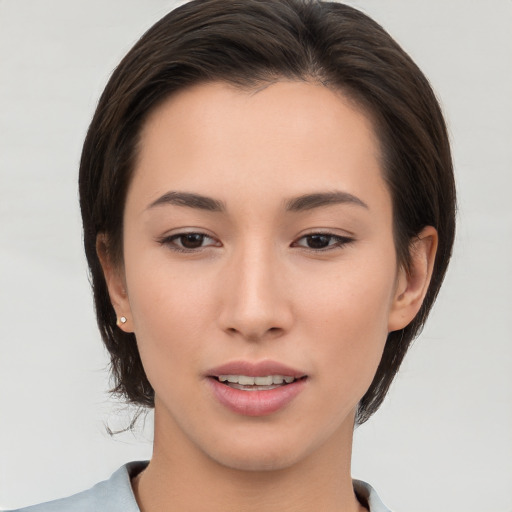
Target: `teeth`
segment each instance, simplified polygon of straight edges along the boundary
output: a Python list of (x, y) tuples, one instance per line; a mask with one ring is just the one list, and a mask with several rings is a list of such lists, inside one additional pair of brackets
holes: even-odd
[(273, 377), (271, 376), (266, 376), (264, 377), (255, 377), (254, 379), (254, 383), (257, 385), (262, 385), (267, 386), (272, 384), (273, 382)]
[(243, 385), (254, 385), (255, 383), (255, 378), (253, 377), (240, 375), (239, 377), (238, 375), (238, 384)]
[(219, 375), (218, 377), (219, 381), (223, 382), (236, 383), (242, 385), (251, 385), (268, 386), (274, 384), (292, 383), (296, 378), (290, 376), (274, 375), (262, 376), (256, 377), (241, 375)]

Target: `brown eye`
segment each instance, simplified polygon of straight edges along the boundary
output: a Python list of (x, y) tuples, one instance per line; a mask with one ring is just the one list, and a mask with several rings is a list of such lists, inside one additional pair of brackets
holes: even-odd
[(319, 234), (315, 234), (313, 235), (309, 235), (305, 237), (307, 246), (313, 249), (322, 249), (330, 245), (331, 241), (333, 237), (329, 235)]
[(354, 239), (347, 237), (326, 233), (312, 233), (302, 237), (295, 242), (294, 242), (293, 246), (300, 247), (314, 251), (323, 251), (340, 248), (348, 244), (352, 243)]
[(189, 233), (185, 234), (179, 235), (178, 239), (181, 246), (186, 249), (196, 249), (202, 247), (203, 243), (204, 243), (205, 235), (198, 233)]
[(184, 232), (165, 237), (157, 241), (162, 245), (165, 246), (174, 251), (179, 252), (195, 252), (210, 247), (220, 247), (222, 244), (218, 241), (204, 233), (196, 232)]

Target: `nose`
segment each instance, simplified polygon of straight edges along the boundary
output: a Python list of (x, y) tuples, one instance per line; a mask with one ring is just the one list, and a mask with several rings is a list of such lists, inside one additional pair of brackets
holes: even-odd
[(293, 319), (290, 295), (287, 290), (285, 274), (281, 260), (271, 249), (261, 244), (255, 244), (251, 247), (246, 247), (234, 252), (231, 258), (227, 261), (222, 282), (222, 309), (219, 316), (220, 327), (231, 336), (238, 336), (248, 341), (258, 341), (280, 337), (290, 329)]

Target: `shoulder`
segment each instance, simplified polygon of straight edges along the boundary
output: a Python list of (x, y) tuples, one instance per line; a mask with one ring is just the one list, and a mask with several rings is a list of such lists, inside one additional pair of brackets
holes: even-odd
[(135, 499), (131, 486), (130, 479), (144, 468), (148, 462), (132, 462), (123, 466), (119, 469), (107, 480), (99, 483), (87, 490), (66, 498), (64, 498), (7, 512), (93, 512), (100, 510), (103, 512), (140, 512)]
[(382, 502), (379, 497), (377, 493), (373, 487), (367, 483), (360, 480), (355, 480), (354, 478), (353, 483), (354, 490), (358, 499), (362, 505), (368, 508), (369, 512), (391, 512)]
[[(147, 461), (128, 463), (120, 468), (107, 480), (99, 483), (87, 490), (69, 497), (6, 512), (95, 512), (99, 509), (103, 512), (140, 512), (131, 487), (130, 479), (144, 469), (147, 465)], [(353, 480), (354, 489), (360, 502), (369, 509), (369, 512), (391, 512), (382, 502), (374, 489), (368, 483), (358, 480)]]

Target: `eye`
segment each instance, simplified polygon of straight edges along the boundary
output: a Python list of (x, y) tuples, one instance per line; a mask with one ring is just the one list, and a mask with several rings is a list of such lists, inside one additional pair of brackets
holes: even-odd
[(166, 245), (171, 249), (178, 252), (192, 252), (211, 246), (220, 246), (220, 243), (211, 237), (203, 233), (197, 232), (187, 232), (185, 233), (180, 233), (165, 237), (159, 241), (162, 245)]
[(292, 245), (316, 251), (324, 251), (342, 247), (354, 241), (352, 238), (328, 233), (311, 233), (300, 238)]

